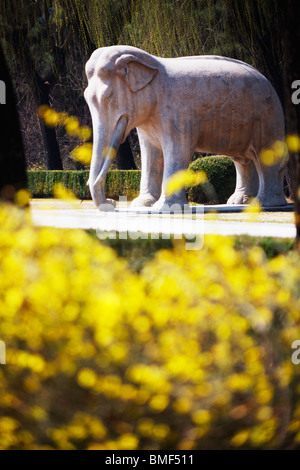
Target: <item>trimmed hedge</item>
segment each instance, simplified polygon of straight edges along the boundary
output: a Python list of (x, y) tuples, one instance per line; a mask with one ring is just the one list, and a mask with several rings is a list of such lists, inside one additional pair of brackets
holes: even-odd
[[(195, 171), (204, 171), (206, 174), (210, 185), (206, 183), (205, 184), (187, 188), (188, 200), (191, 202), (217, 204), (221, 204), (226, 203), (228, 199), (235, 190), (236, 176), (235, 167), (233, 162), (229, 157), (223, 156), (210, 156), (208, 157), (199, 158), (190, 164), (190, 170)], [(210, 190), (212, 185), (214, 191)]]
[(141, 172), (138, 170), (112, 170), (108, 172), (106, 179), (105, 190), (106, 196), (111, 198), (116, 199), (120, 196), (127, 196), (128, 199), (133, 199), (139, 195), (140, 188), (140, 184)]
[[(48, 170), (28, 171), (28, 187), (33, 197), (42, 198), (48, 198), (53, 197), (53, 188), (55, 184), (62, 183), (66, 188), (71, 190), (79, 199), (91, 199), (91, 195), (87, 183), (89, 175), (89, 170), (75, 171), (70, 170), (64, 171)], [(134, 198), (139, 194), (140, 180), (140, 171), (134, 170), (113, 170), (108, 172), (106, 180), (105, 191), (107, 197), (116, 198), (120, 195), (127, 195), (128, 198)]]
[[(204, 157), (196, 160), (190, 164), (190, 170), (195, 171), (203, 170), (207, 175), (209, 181), (215, 190), (215, 197), (210, 196), (212, 193), (206, 184), (186, 189), (189, 202), (205, 203), (225, 203), (229, 196), (233, 193), (235, 186), (235, 170), (234, 165), (230, 158), (226, 157)], [(76, 171), (66, 170), (67, 171), (45, 170), (32, 170), (28, 172), (28, 187), (33, 197), (42, 198), (48, 198), (53, 197), (53, 188), (56, 183), (62, 183), (66, 188), (71, 190), (79, 199), (91, 199), (89, 188), (86, 183), (89, 175), (89, 170)], [(139, 194), (141, 174), (139, 170), (110, 170), (107, 175), (105, 189), (106, 196), (112, 198), (116, 199), (120, 196), (127, 196), (130, 200)]]

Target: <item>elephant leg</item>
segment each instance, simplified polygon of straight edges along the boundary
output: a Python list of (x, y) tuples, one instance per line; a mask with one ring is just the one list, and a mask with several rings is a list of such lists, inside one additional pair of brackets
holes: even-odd
[(254, 161), (259, 177), (259, 188), (257, 196), (260, 202), (263, 207), (268, 207), (285, 206), (287, 203), (286, 199), (284, 195), (284, 176), (287, 158), (287, 157), (273, 165), (267, 165), (258, 159), (256, 152), (253, 149), (253, 154), (255, 157)]
[(159, 198), (161, 193), (163, 170), (163, 156), (162, 149), (155, 146), (150, 142), (146, 135), (142, 130), (138, 129), (138, 134), (141, 152), (141, 175), (140, 192), (139, 196), (132, 201), (131, 206), (136, 207), (152, 206)]
[(167, 193), (167, 186), (171, 177), (178, 172), (187, 169), (194, 150), (186, 151), (187, 146), (181, 145), (177, 142), (169, 142), (169, 144), (165, 144), (163, 148), (164, 160), (164, 166), (162, 186), (162, 192), (158, 201), (153, 205), (153, 209), (161, 211), (177, 210), (182, 210), (188, 203), (186, 195), (185, 187), (174, 193), (170, 194)]
[(240, 204), (246, 204), (249, 199), (256, 197), (259, 187), (259, 181), (257, 172), (254, 164), (251, 159), (241, 159), (243, 158), (236, 159), (232, 158), (235, 165), (236, 173), (236, 187), (234, 193), (230, 197), (226, 203), (235, 205)]

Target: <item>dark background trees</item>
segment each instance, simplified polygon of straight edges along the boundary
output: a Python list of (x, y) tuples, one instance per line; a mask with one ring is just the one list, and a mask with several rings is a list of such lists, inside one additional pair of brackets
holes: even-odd
[[(218, 54), (240, 59), (250, 63), (256, 67), (270, 79), (284, 104), (283, 59), (283, 34), (284, 24), (281, 3), (277, 0), (245, 0), (241, 2), (234, 0), (186, 0), (182, 2), (175, 0), (90, 0), (84, 3), (71, 0), (2, 0), (0, 7), (0, 37), (15, 86), (27, 161), (30, 168), (45, 166), (54, 169), (76, 167), (76, 163), (69, 159), (70, 152), (77, 143), (61, 129), (46, 128), (37, 116), (36, 109), (40, 104), (49, 104), (59, 110), (78, 116), (83, 124), (90, 124), (90, 116), (83, 98), (83, 91), (86, 86), (84, 66), (94, 48), (116, 44), (130, 44), (144, 49), (151, 53), (163, 56), (173, 56), (201, 54)], [(134, 165), (127, 142), (123, 149), (128, 155), (129, 167)], [(135, 138), (133, 134), (129, 140), (134, 151)], [(119, 154), (119, 166), (124, 165), (124, 158)]]
[[(0, 9), (1, 26), (0, 31), (2, 42), (11, 71), (18, 99), (18, 105), (28, 167), (35, 168), (46, 167), (50, 169), (77, 168), (82, 166), (77, 162), (72, 161), (69, 157), (71, 150), (79, 143), (66, 134), (63, 129), (45, 126), (43, 120), (39, 120), (37, 110), (40, 105), (47, 105), (80, 117), (83, 124), (91, 124), (88, 110), (83, 98), (83, 91), (86, 85), (84, 66), (90, 55), (97, 46), (93, 39), (95, 22), (88, 19), (87, 13), (96, 18), (95, 8), (99, 2), (90, 2), (88, 9), (83, 3), (64, 0), (40, 0), (36, 1), (24, 0), (3, 0)], [(128, 141), (121, 147), (117, 161), (119, 167), (126, 169), (136, 167)], [(110, 8), (104, 17), (109, 21), (111, 33), (108, 37), (112, 43), (116, 40), (117, 28), (112, 27), (117, 13), (120, 22), (123, 17), (119, 7), (114, 11)], [(117, 6), (117, 2), (102, 2), (103, 7), (111, 4)]]
[(292, 149), (290, 149), (290, 161), (294, 199), (295, 203), (295, 212), (297, 235), (297, 245), (299, 251), (300, 249), (300, 146), (299, 142), (300, 134), (300, 104), (294, 104), (291, 99), (292, 91), (292, 85), (295, 81), (300, 80), (300, 64), (299, 59), (300, 37), (299, 21), (300, 15), (300, 2), (296, 2), (292, 0), (287, 0), (281, 4), (281, 12), (284, 23), (284, 32), (283, 36), (284, 50), (284, 66), (283, 73), (286, 128), (287, 134), (298, 136), (298, 144)]
[[(226, 20), (226, 4), (222, 1), (199, 0), (180, 2), (173, 0), (90, 0), (86, 2), (76, 2), (72, 0), (2, 0), (0, 8), (0, 35), (16, 91), (27, 164), (29, 168), (45, 168), (52, 169), (77, 168), (79, 164), (69, 158), (72, 149), (79, 143), (75, 139), (67, 135), (62, 127), (54, 128), (45, 127), (43, 121), (39, 120), (36, 110), (39, 105), (48, 104), (59, 110), (79, 117), (82, 125), (91, 125), (90, 115), (83, 97), (83, 91), (87, 84), (84, 69), (85, 64), (93, 50), (98, 47), (123, 43), (143, 48), (151, 53), (166, 56), (173, 56), (210, 53), (228, 55), (248, 58), (246, 49), (242, 51), (238, 40), (230, 35)], [(121, 147), (116, 163), (119, 168), (132, 168), (140, 162), (137, 157), (138, 145), (135, 133)], [(135, 155), (135, 162), (132, 156), (132, 149)]]
[[(67, 135), (63, 127), (46, 128), (37, 116), (37, 107), (41, 104), (48, 104), (56, 109), (78, 117), (82, 125), (90, 125), (91, 121), (88, 109), (83, 97), (83, 91), (87, 84), (84, 70), (84, 66), (94, 48), (116, 44), (128, 44), (142, 48), (153, 54), (172, 57), (199, 54), (218, 54), (240, 59), (253, 65), (269, 78), (281, 99), (285, 112), (288, 133), (299, 134), (299, 108), (291, 102), (291, 83), (300, 79), (299, 63), (297, 57), (299, 42), (298, 22), (299, 14), (299, 2), (292, 0), (282, 2), (278, 0), (190, 0), (181, 1), (173, 0), (91, 0), (84, 2), (69, 0), (0, 0), (0, 38), (16, 92), (18, 109), (28, 168), (46, 167), (51, 168), (78, 168), (78, 164), (69, 157), (71, 150), (79, 143), (76, 139)], [(118, 168), (131, 168), (139, 164), (137, 139), (134, 131), (128, 141), (123, 145), (116, 161)], [(291, 152), (291, 171), (293, 178), (293, 187), (299, 215), (298, 189), (300, 175), (298, 153)]]
[(0, 143), (0, 199), (13, 202), (17, 191), (26, 188), (27, 181), (25, 156), (23, 146), (19, 125), (19, 121), (17, 111), (15, 97), (11, 80), (2, 49), (0, 44), (0, 78), (2, 82), (0, 113), (1, 145)]
[(243, 0), (243, 2), (238, 2), (235, 0), (225, 0), (227, 9), (228, 25), (232, 35), (237, 38), (242, 47), (242, 51), (246, 50), (252, 64), (269, 79), (277, 92), (283, 106), (284, 106), (283, 59), (284, 61), (284, 44), (283, 40), (284, 28), (284, 24), (281, 6), (282, 2), (275, 0)]

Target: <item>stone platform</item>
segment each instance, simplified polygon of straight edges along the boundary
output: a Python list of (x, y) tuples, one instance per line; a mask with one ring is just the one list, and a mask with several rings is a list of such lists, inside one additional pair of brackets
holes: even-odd
[(242, 212), (248, 206), (190, 206), (192, 210), (187, 213), (171, 214), (162, 214), (150, 212), (144, 208), (138, 211), (120, 205), (114, 212), (99, 212), (92, 201), (68, 201), (53, 199), (33, 199), (31, 205), (31, 211), (33, 223), (39, 226), (51, 226), (59, 228), (74, 228), (96, 230), (100, 238), (101, 233), (112, 231), (119, 232), (134, 232), (165, 235), (196, 234), (203, 236), (210, 234), (229, 235), (247, 235), (260, 237), (294, 238), (296, 234), (293, 215), (288, 213), (293, 210), (292, 205), (278, 208), (280, 212), (272, 214), (262, 212), (258, 215), (246, 214)]
[[(216, 213), (240, 213), (250, 208), (250, 204), (238, 205), (220, 204), (218, 205), (192, 205), (186, 206), (184, 210), (184, 214), (194, 214), (201, 213), (199, 214)], [(150, 208), (144, 207), (138, 207), (134, 208), (122, 206), (121, 204), (115, 208), (115, 212), (125, 213), (140, 214), (164, 214), (167, 212), (161, 211), (155, 211)], [(263, 212), (294, 212), (294, 204), (287, 204), (286, 206), (270, 207), (262, 207), (261, 210)], [(180, 211), (176, 211), (173, 213), (182, 213), (181, 209)]]

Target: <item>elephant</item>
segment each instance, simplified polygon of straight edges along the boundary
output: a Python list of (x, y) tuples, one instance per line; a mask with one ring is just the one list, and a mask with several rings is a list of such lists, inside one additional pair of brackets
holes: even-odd
[(270, 82), (255, 68), (241, 61), (225, 57), (204, 55), (173, 58), (159, 58), (135, 47), (121, 45), (100, 48), (94, 51), (86, 64), (88, 86), (83, 93), (92, 117), (94, 142), (88, 183), (93, 200), (100, 210), (115, 201), (106, 199), (104, 192), (105, 176), (119, 146), (133, 128), (137, 129), (141, 152), (141, 174), (140, 195), (130, 203), (134, 207), (149, 207), (153, 210), (164, 210), (174, 204), (184, 207), (187, 202), (185, 188), (171, 195), (166, 190), (167, 181), (178, 171), (186, 170), (195, 151), (211, 154), (229, 156), (235, 164), (237, 178), (235, 191), (228, 200), (228, 204), (246, 204), (250, 198), (257, 197), (262, 206), (269, 207), (286, 205), (283, 187), (284, 170), (288, 159), (287, 150), (270, 166), (260, 158), (263, 150), (268, 149), (276, 142), (285, 142), (285, 127), (283, 111), (278, 97)]

